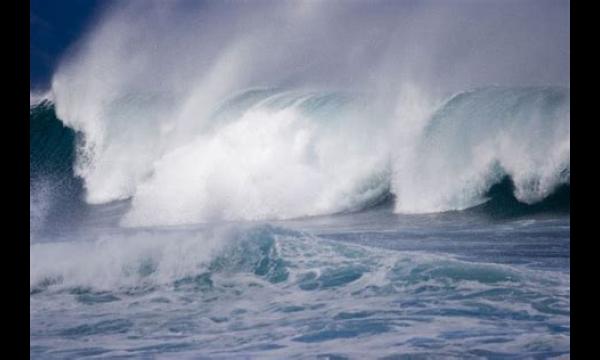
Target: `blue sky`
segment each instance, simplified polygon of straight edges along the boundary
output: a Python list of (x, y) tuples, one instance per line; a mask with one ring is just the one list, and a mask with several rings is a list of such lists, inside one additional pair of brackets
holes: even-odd
[(62, 55), (78, 38), (97, 13), (101, 5), (107, 2), (99, 0), (59, 0), (54, 1), (42, 0), (30, 0), (30, 88), (43, 88), (47, 87), (54, 68)]

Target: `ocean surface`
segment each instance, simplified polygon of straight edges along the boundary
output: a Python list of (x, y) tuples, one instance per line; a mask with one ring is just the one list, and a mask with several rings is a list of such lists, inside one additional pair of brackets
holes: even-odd
[(214, 358), (304, 358), (343, 359), (380, 358), (557, 358), (570, 352), (569, 216), (534, 216), (500, 221), (484, 217), (458, 215), (398, 216), (384, 209), (357, 214), (317, 218), (285, 223), (233, 224), (173, 229), (153, 228), (125, 231), (104, 229), (96, 235), (80, 236), (78, 240), (31, 245), (30, 350), (31, 358), (164, 358), (183, 359)]
[[(248, 206), (239, 212), (240, 203), (221, 199), (218, 191), (176, 210), (177, 214), (193, 214), (197, 221), (176, 222), (172, 211), (160, 212), (162, 202), (147, 204), (143, 196), (157, 190), (151, 183), (133, 197), (98, 203), (84, 199), (94, 191), (93, 170), (81, 171), (87, 163), (78, 164), (81, 135), (57, 119), (54, 102), (45, 99), (30, 108), (30, 188), (30, 355), (32, 359), (128, 358), (203, 359), (438, 359), (492, 358), (527, 359), (568, 358), (570, 351), (570, 191), (567, 167), (559, 170), (556, 183), (534, 201), (519, 200), (515, 174), (492, 167), (480, 192), (462, 197), (459, 202), (474, 201), (462, 209), (453, 198), (441, 197), (454, 206), (440, 211), (399, 213), (399, 196), (393, 190), (393, 171), (377, 171), (339, 208), (337, 193), (322, 196), (321, 190), (291, 195), (271, 182), (251, 184), (244, 190), (259, 193), (270, 186), (279, 197), (264, 210), (250, 197), (244, 198)], [(550, 107), (550, 115), (565, 107), (566, 89), (491, 89), (476, 93), (478, 97), (512, 96), (513, 111), (528, 101)], [(295, 97), (293, 106), (310, 106), (312, 114), (330, 104), (337, 112), (345, 97)], [(472, 104), (459, 96), (432, 119), (439, 119)], [(221, 217), (210, 217), (206, 200), (216, 196)], [(250, 92), (241, 97), (258, 96), (262, 107), (272, 94)], [(280, 219), (269, 219), (274, 212), (287, 215)], [(433, 134), (449, 130), (441, 127), (431, 129)], [(189, 185), (179, 184), (189, 197)]]

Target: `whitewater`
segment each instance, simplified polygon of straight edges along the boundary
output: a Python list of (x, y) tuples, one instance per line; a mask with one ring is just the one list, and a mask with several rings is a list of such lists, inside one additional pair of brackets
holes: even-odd
[[(30, 92), (30, 357), (43, 359), (84, 358), (294, 358), (343, 359), (458, 358), (561, 358), (570, 354), (570, 90), (568, 78), (568, 38), (551, 32), (569, 24), (560, 3), (539, 14), (540, 2), (488, 6), (435, 3), (349, 2), (146, 2), (111, 2), (56, 68), (49, 88)], [(534, 13), (541, 21), (528, 21)]]

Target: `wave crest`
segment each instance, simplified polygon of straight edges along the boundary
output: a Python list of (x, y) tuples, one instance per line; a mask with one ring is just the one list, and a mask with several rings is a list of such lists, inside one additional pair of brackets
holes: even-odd
[[(570, 182), (570, 92), (568, 88), (548, 87), (509, 88), (489, 87), (461, 93), (428, 110), (417, 109), (421, 119), (411, 125), (405, 112), (385, 113), (373, 107), (368, 95), (327, 92), (288, 91), (273, 89), (253, 89), (237, 94), (221, 102), (188, 140), (179, 142), (157, 118), (147, 123), (148, 128), (133, 138), (119, 134), (114, 137), (103, 135), (103, 147), (89, 148), (86, 141), (80, 142), (74, 174), (83, 178), (88, 202), (103, 202), (131, 198), (132, 207), (121, 222), (127, 226), (179, 224), (219, 220), (246, 220), (281, 219), (362, 210), (394, 197), (396, 213), (417, 213), (467, 209), (489, 200), (488, 190), (508, 176), (513, 184), (514, 197), (521, 203), (534, 204), (548, 197), (561, 185)], [(32, 108), (32, 121), (43, 127), (54, 126), (56, 131), (32, 133), (35, 154), (51, 145), (56, 148), (32, 159), (32, 167), (53, 166), (53, 161), (72, 166), (74, 135), (55, 122), (52, 103), (44, 102)], [(158, 107), (165, 99), (130, 97), (114, 104), (112, 110), (124, 122), (134, 115), (138, 118), (149, 111), (148, 104)], [(83, 137), (96, 136), (91, 129), (101, 126), (80, 127)], [(402, 104), (415, 112), (413, 99)], [(142, 149), (155, 146), (149, 153)], [(152, 130), (152, 121), (160, 128)], [(73, 169), (60, 170), (72, 174)], [(146, 106), (145, 112), (136, 112)]]
[(554, 87), (535, 87), (515, 88), (489, 87), (459, 94), (451, 98), (434, 113), (406, 160), (397, 164), (397, 175), (393, 182), (393, 190), (397, 196), (396, 212), (432, 212), (464, 209), (483, 203), (487, 199), (485, 195), (492, 185), (500, 182), (507, 175), (514, 184), (514, 194), (519, 201), (528, 204), (539, 202), (554, 192), (557, 187), (570, 181), (570, 89)]

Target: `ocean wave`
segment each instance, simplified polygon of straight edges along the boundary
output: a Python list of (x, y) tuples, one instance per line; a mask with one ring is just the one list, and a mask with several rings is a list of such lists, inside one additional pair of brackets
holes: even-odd
[[(164, 9), (129, 1), (109, 8), (54, 70), (49, 92), (43, 97), (54, 102), (56, 115), (64, 125), (79, 134), (73, 171), (83, 181), (85, 202), (92, 205), (128, 200), (132, 205), (120, 224), (124, 226), (174, 225), (225, 220), (285, 219), (358, 211), (393, 196), (397, 213), (423, 213), (466, 209), (484, 203), (486, 191), (506, 175), (513, 180), (516, 199), (526, 204), (537, 203), (569, 180), (570, 146), (570, 90), (563, 72), (551, 78), (538, 66), (540, 53), (519, 45), (519, 56), (492, 68), (498, 59), (488, 55), (498, 51), (466, 51), (463, 58), (451, 43), (413, 40), (424, 35), (412, 25), (416, 18), (431, 24), (441, 33), (456, 31), (453, 20), (446, 23), (418, 7), (407, 13), (374, 8), (358, 2), (339, 9), (326, 4), (279, 3), (268, 8), (277, 24), (263, 21), (259, 5), (219, 4), (212, 6), (175, 2)], [(470, 27), (458, 35), (470, 50), (481, 34)], [(562, 69), (565, 51), (543, 58)], [(350, 8), (370, 16), (351, 16), (352, 20), (340, 22)], [(457, 68), (450, 72), (442, 53), (448, 55)], [(514, 68), (527, 69), (530, 77), (515, 76)], [(149, 27), (133, 20), (141, 15), (155, 26)], [(225, 17), (237, 26), (222, 26)], [(517, 31), (513, 40), (518, 45), (522, 39)], [(547, 51), (558, 51), (554, 42)], [(335, 32), (329, 26), (338, 23)]]
[(508, 176), (514, 185), (514, 195), (521, 203), (530, 204), (537, 203), (551, 194), (562, 184), (568, 184), (570, 179), (570, 92), (568, 88), (552, 87), (487, 87), (457, 94), (449, 99), (438, 108), (429, 119), (422, 133), (403, 160), (397, 166), (398, 176), (394, 177), (393, 190), (397, 196), (396, 211), (416, 213), (466, 209), (485, 202), (488, 190)]
[(63, 125), (56, 117), (54, 104), (46, 97), (30, 107), (30, 117), (29, 121), (30, 131), (30, 229), (30, 235), (34, 237), (42, 230), (48, 233), (50, 223), (54, 227), (60, 227), (67, 222), (78, 219), (86, 205), (83, 201), (83, 181), (75, 176), (73, 169), (76, 157), (77, 135), (73, 130)]
[[(532, 270), (526, 273), (506, 265), (466, 262), (449, 255), (437, 255), (415, 252), (391, 252), (381, 249), (327, 240), (307, 233), (269, 225), (237, 226), (228, 225), (193, 231), (164, 230), (160, 231), (141, 231), (129, 234), (123, 232), (116, 236), (105, 236), (92, 241), (59, 242), (32, 244), (30, 250), (30, 291), (33, 296), (41, 292), (82, 291), (89, 293), (124, 293), (154, 291), (160, 288), (200, 291), (212, 290), (213, 279), (236, 278), (243, 282), (264, 282), (307, 291), (329, 290), (376, 295), (384, 295), (415, 286), (461, 284), (471, 286), (471, 282), (486, 284), (509, 284), (538, 278), (537, 272)], [(340, 289), (349, 286), (345, 291)]]
[[(103, 137), (103, 146), (90, 146), (86, 137), (97, 137), (90, 129), (100, 127), (104, 118), (84, 116), (81, 120), (96, 121), (98, 125), (79, 127), (80, 141), (76, 141), (75, 132), (56, 121), (53, 104), (46, 101), (32, 108), (31, 173), (63, 173), (65, 178), (81, 178), (86, 200), (92, 204), (129, 198), (132, 206), (121, 222), (126, 226), (178, 224), (223, 220), (283, 219), (363, 210), (393, 198), (396, 213), (439, 212), (471, 208), (489, 201), (488, 190), (508, 177), (516, 201), (513, 207), (529, 206), (545, 199), (570, 180), (570, 107), (569, 89), (541, 87), (517, 88), (489, 87), (458, 94), (437, 106), (406, 132), (405, 119), (396, 115), (369, 121), (374, 111), (366, 94), (251, 89), (234, 95), (217, 105), (192, 139), (178, 143), (168, 130), (149, 129), (132, 137), (123, 133)], [(160, 108), (157, 96), (126, 98), (116, 103), (111, 111), (122, 121), (133, 121), (127, 127), (135, 127), (135, 118), (148, 113), (149, 104)], [(141, 150), (145, 147), (157, 147), (150, 153)], [(170, 144), (158, 149), (156, 143)]]

